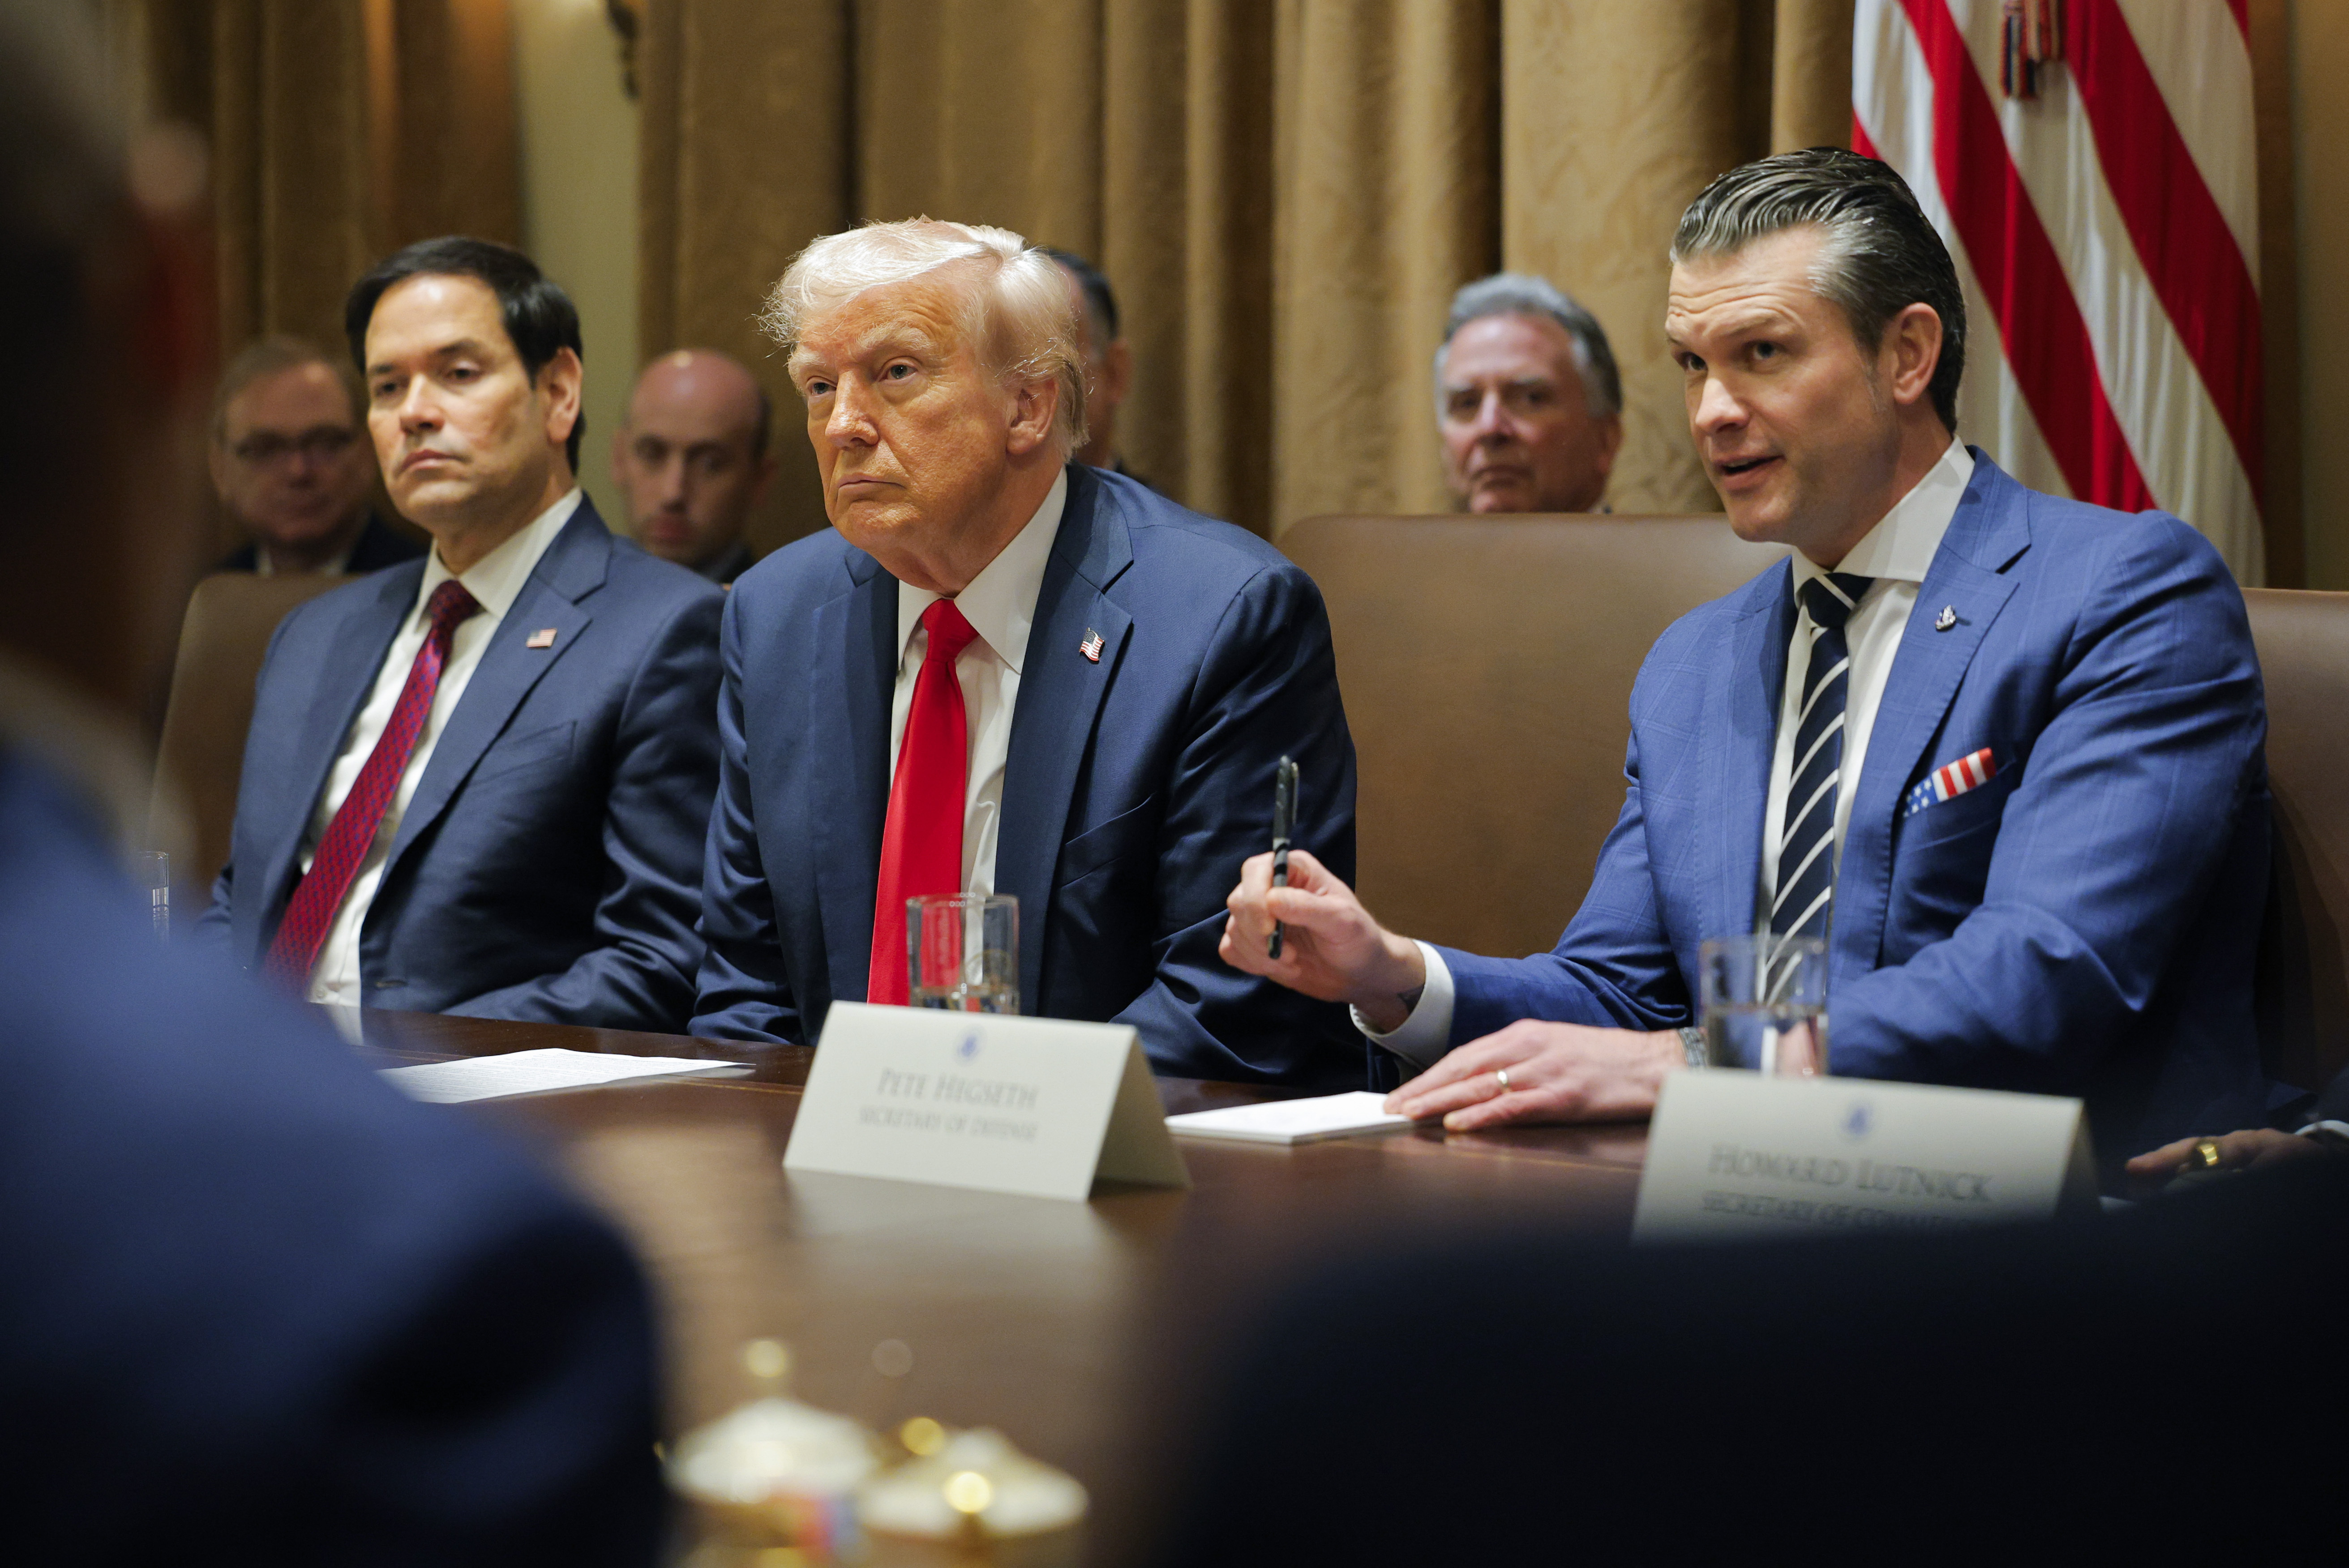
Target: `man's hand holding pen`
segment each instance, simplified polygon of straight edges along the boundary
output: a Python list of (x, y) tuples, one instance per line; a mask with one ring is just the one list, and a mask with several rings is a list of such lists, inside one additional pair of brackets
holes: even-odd
[[(1652, 1111), (1662, 1078), (1682, 1064), (1681, 1042), (1675, 1031), (1646, 1032), (1522, 1019), (1483, 1039), (1464, 1043), (1388, 1097), (1388, 1109), (1416, 1119), (1439, 1119), (1451, 1130), (1464, 1131), (1524, 1122), (1609, 1120), (1645, 1116)], [(1226, 899), (1229, 914), (1219, 951), (1226, 963), (1322, 1000), (1350, 1003), (1371, 1030), (1389, 1034), (1406, 1022), (1427, 978), (1425, 959), (1416, 943), (1381, 928), (1348, 886), (1304, 850), (1290, 851), (1288, 885), (1274, 885), (1274, 854), (1261, 853), (1245, 861), (1239, 884)], [(1287, 926), (1279, 957), (1268, 954), (1268, 940), (1276, 922)]]
[[(1346, 884), (1303, 849), (1290, 849), (1288, 857), (1288, 885), (1274, 885), (1274, 853), (1254, 855), (1243, 864), (1241, 881), (1226, 900), (1230, 913), (1219, 950), (1226, 963), (1321, 1000), (1343, 1001), (1358, 1008), (1373, 1026), (1383, 1031), (1400, 1026), (1410, 1011), (1403, 997), (1425, 984), (1424, 964), (1416, 944), (1381, 929)], [(1269, 951), (1275, 924), (1286, 925), (1285, 936), (1278, 957)]]

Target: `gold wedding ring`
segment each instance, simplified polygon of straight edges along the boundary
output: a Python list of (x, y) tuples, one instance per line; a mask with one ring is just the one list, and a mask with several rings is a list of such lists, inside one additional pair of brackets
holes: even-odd
[(2199, 1163), (2194, 1168), (2208, 1171), (2214, 1171), (2223, 1167), (2224, 1161), (2220, 1149), (2215, 1140), (2207, 1138), (2197, 1140), (2193, 1148), (2193, 1159)]
[(1497, 1069), (1495, 1075), (1502, 1094), (1509, 1092), (1511, 1086), (1506, 1069)]

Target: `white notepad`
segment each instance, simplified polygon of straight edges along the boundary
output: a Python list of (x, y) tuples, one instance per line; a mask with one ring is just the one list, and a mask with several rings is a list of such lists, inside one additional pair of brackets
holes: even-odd
[(548, 1047), (500, 1055), (385, 1069), (381, 1076), (415, 1099), (429, 1103), (452, 1103), (592, 1086), (640, 1078), (734, 1075), (752, 1071), (747, 1064), (671, 1057), (640, 1057)]
[(1365, 1090), (1330, 1096), (1267, 1102), (1167, 1117), (1167, 1127), (1176, 1134), (1240, 1140), (1290, 1144), (1409, 1126), (1411, 1119), (1383, 1111), (1384, 1095)]

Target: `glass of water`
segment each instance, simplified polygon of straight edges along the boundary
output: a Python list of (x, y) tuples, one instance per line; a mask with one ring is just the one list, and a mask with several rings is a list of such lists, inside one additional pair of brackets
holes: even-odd
[(910, 1000), (916, 1007), (1014, 1015), (1019, 1013), (1018, 901), (1010, 895), (953, 894), (918, 897), (906, 901)]
[(171, 925), (171, 884), (169, 854), (163, 851), (141, 851), (132, 854), (134, 874), (148, 892), (154, 934), (159, 942), (169, 941)]
[(1709, 1060), (1718, 1066), (1754, 1068), (1767, 1075), (1824, 1077), (1828, 1071), (1826, 1010), (1827, 965), (1826, 944), (1818, 938), (1777, 936), (1758, 933), (1702, 942), (1700, 951), (1702, 1022)]

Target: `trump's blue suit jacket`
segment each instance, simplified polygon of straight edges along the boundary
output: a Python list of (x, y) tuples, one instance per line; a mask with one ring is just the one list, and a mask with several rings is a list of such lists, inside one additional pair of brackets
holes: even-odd
[[(360, 932), (366, 1006), (673, 1032), (691, 1011), (700, 851), (716, 779), (717, 586), (612, 536), (584, 497), (492, 636), (419, 779)], [(298, 879), (300, 846), (332, 765), (419, 589), (422, 561), (383, 571), (297, 607), (276, 630), (259, 679), (228, 862), (200, 928), (248, 969), (260, 965)]]
[(144, 894), (122, 875), (81, 799), (19, 751), (0, 748), (0, 1051), (8, 1071), (0, 1108), (1, 1407), (20, 1433), (0, 1481), (12, 1561), (119, 1563), (222, 1556), (240, 1563), (640, 1564), (654, 1561), (662, 1519), (650, 1304), (621, 1241), (581, 1202), (465, 1119), (409, 1102), (363, 1065), (310, 1013), (156, 941)]
[[(1290, 754), (1301, 769), (1298, 843), (1349, 875), (1354, 860), (1354, 757), (1338, 694), (1327, 615), (1313, 583), (1268, 544), (1232, 526), (1191, 513), (1124, 477), (1072, 464), (1062, 522), (1041, 583), (1009, 745), (995, 886), (1019, 899), (1022, 1012), (1135, 1026), (1156, 1071), (1206, 1078), (1362, 1088), (1367, 1064), (1343, 1011), (1237, 973), (1216, 956), (1228, 893), (1245, 857), (1268, 849), (1277, 759)], [(694, 1034), (812, 1044), (833, 999), (864, 999), (890, 771), (891, 705), (897, 663), (897, 581), (830, 530), (772, 554), (739, 579), (724, 613), (721, 780), (708, 845), (702, 918), (708, 943)], [(1097, 663), (1079, 651), (1098, 634)]]
[[(2251, 992), (2269, 854), (2262, 686), (2240, 593), (2208, 542), (2167, 513), (2121, 514), (2029, 491), (1976, 451), (1974, 474), (1919, 593), (1876, 717), (1842, 849), (1830, 935), (1829, 1047), (1836, 1074), (2085, 1096), (2100, 1152), (2118, 1156), (2196, 1131), (2262, 1124), (2266, 1115)], [(1454, 1045), (1525, 1016), (1654, 1030), (1690, 1023), (1699, 943), (1754, 929), (1765, 794), (1795, 608), (1786, 562), (1670, 627), (1647, 657), (1632, 694), (1627, 796), (1585, 902), (1552, 954), (1513, 961), (1445, 952), (1455, 983)], [(1904, 798), (1936, 768), (1987, 747), (1997, 770), (1990, 783), (1904, 816)]]

